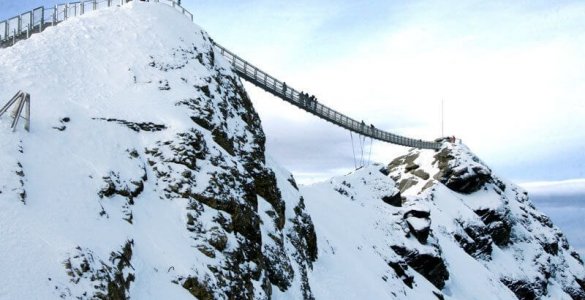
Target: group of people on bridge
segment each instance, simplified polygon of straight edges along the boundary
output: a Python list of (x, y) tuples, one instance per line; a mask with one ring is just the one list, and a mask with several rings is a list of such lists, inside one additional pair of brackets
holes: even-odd
[[(298, 96), (299, 97), (299, 101), (301, 105), (307, 107), (312, 110), (316, 110), (317, 102), (317, 98), (313, 95), (308, 96), (310, 95), (309, 94), (304, 92), (300, 92)], [(282, 94), (286, 96), (287, 90), (288, 88), (286, 82), (283, 82)]]
[(299, 94), (299, 100), (301, 104), (301, 105), (309, 107), (311, 109), (315, 110), (316, 108), (317, 100), (315, 96), (313, 95), (309, 96), (309, 94), (302, 92), (300, 93)]

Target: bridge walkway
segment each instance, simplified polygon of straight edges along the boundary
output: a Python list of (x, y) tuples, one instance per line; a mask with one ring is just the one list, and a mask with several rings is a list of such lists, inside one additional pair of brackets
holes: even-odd
[(441, 148), (441, 143), (421, 140), (406, 137), (387, 132), (353, 119), (316, 101), (312, 101), (306, 98), (301, 96), (301, 92), (289, 86), (251, 64), (220, 45), (214, 42), (215, 45), (222, 55), (233, 65), (236, 72), (245, 80), (281, 99), (320, 118), (346, 129), (364, 136), (381, 141), (398, 145), (423, 149), (431, 149), (435, 150)]

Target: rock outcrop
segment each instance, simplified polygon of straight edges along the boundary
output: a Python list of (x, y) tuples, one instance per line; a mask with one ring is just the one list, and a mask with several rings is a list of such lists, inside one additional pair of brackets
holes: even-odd
[[(0, 295), (11, 299), (181, 299), (271, 299), (276, 294), (293, 298), (314, 299), (308, 276), (317, 256), (318, 246), (313, 224), (292, 176), (280, 170), (277, 163), (266, 163), (265, 139), (260, 120), (239, 78), (215, 49), (206, 33), (168, 6), (154, 3), (133, 3), (90, 14), (65, 22), (11, 48), (0, 50), (0, 89), (7, 92), (19, 85), (33, 95), (33, 131), (28, 135), (18, 132), (15, 139), (6, 129), (7, 120), (0, 120), (0, 140), (12, 142), (0, 146), (0, 161), (8, 163), (0, 171), (0, 185), (0, 252), (6, 254), (0, 263), (11, 279), (1, 276), (3, 283)], [(13, 82), (23, 74), (26, 69), (26, 82)]]

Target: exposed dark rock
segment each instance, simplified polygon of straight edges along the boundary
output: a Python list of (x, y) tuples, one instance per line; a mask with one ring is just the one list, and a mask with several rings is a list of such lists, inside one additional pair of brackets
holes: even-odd
[(288, 178), (288, 181), (296, 190), (300, 190), (299, 189), (295, 180), (293, 176), (292, 175)]
[(274, 285), (280, 289), (280, 291), (285, 291), (289, 288), (294, 277), (294, 271), (285, 251), (285, 247), (282, 239), (273, 235), (269, 235), (273, 242), (274, 240), (274, 245), (265, 245), (263, 253), (264, 255), (264, 262), (267, 267), (267, 272), (270, 283)]
[(203, 300), (214, 300), (214, 296), (212, 291), (210, 291), (208, 287), (205, 285), (200, 283), (196, 278), (190, 277), (185, 280), (183, 284), (182, 283), (183, 288), (187, 289), (196, 299)]
[[(87, 299), (122, 300), (129, 299), (128, 293), (131, 283), (135, 280), (134, 269), (131, 263), (134, 242), (130, 239), (124, 245), (120, 251), (112, 251), (108, 261), (104, 261), (96, 258), (91, 250), (84, 250), (80, 247), (75, 248), (78, 253), (64, 261), (63, 264), (68, 275), (73, 283), (77, 284), (84, 281), (87, 286), (91, 286), (92, 290), (85, 291), (83, 297), (71, 294), (71, 291), (64, 289), (61, 294), (70, 298)], [(56, 286), (57, 291), (62, 287)]]
[(294, 210), (297, 218), (293, 220), (293, 224), (295, 224), (295, 231), (299, 235), (292, 240), (296, 241), (298, 248), (304, 246), (302, 253), (304, 253), (309, 262), (313, 262), (317, 260), (318, 250), (317, 243), (317, 239), (313, 224), (311, 220), (309, 215), (305, 211), (305, 207), (304, 200), (301, 196), (298, 206), (294, 208)]
[(553, 242), (551, 243), (547, 243), (543, 244), (543, 247), (544, 251), (554, 256), (558, 255), (559, 251), (559, 247), (557, 242)]
[(418, 183), (418, 181), (413, 178), (408, 178), (400, 181), (399, 185), (399, 189), (401, 193), (403, 193), (410, 188)]
[[(491, 170), (482, 164), (477, 163), (476, 165), (470, 166), (465, 165), (463, 166), (458, 164), (459, 162), (452, 154), (450, 148), (444, 148), (434, 156), (440, 170), (435, 176), (435, 178), (452, 190), (464, 194), (469, 194), (479, 190), (481, 187), (491, 179)], [(478, 163), (479, 159), (475, 158)]]
[(412, 174), (424, 180), (428, 180), (430, 177), (430, 175), (423, 170), (421, 169), (417, 169), (412, 172)]
[(109, 122), (113, 122), (126, 126), (132, 130), (136, 132), (144, 131), (151, 132), (161, 131), (166, 129), (166, 126), (161, 124), (156, 124), (149, 122), (136, 123), (124, 120), (109, 118), (92, 118), (95, 120), (101, 120)]
[(382, 168), (379, 170), (383, 175), (388, 176), (390, 174), (388, 168), (384, 168), (386, 167)]
[(159, 82), (159, 90), (170, 90), (171, 88), (168, 81), (166, 80), (162, 80), (160, 81)]
[(27, 193), (26, 194), (25, 184), (25, 180), (24, 182), (25, 175), (24, 168), (20, 162), (17, 162), (17, 164), (18, 170), (14, 173), (21, 178), (19, 180), (20, 186), (20, 190), (18, 194), (19, 197), (21, 202), (26, 205)]
[(411, 172), (419, 168), (420, 166), (414, 163), (410, 162), (405, 166), (405, 170), (408, 174), (408, 172)]
[(443, 260), (439, 257), (424, 253), (419, 253), (417, 249), (409, 250), (400, 246), (392, 246), (391, 248), (406, 261), (407, 264), (423, 276), (439, 289), (442, 289), (449, 277), (449, 273)]
[(414, 208), (410, 208), (404, 213), (403, 218), (405, 219), (412, 216), (412, 217), (421, 218), (430, 218), (430, 212), (431, 211), (416, 207)]
[(277, 222), (277, 229), (283, 229), (285, 222), (285, 204), (281, 197), (280, 191), (277, 187), (277, 184), (275, 174), (271, 171), (265, 170), (267, 171), (256, 173), (255, 181), (254, 181), (256, 193), (262, 197), (268, 202), (272, 205), (278, 215)]
[(198, 245), (196, 246), (197, 250), (198, 250), (206, 256), (210, 258), (214, 258), (216, 257), (215, 252), (213, 249), (205, 245)]
[(493, 222), (488, 225), (488, 229), (495, 244), (502, 247), (508, 245), (510, 241), (511, 228), (512, 227), (506, 223), (508, 222)]
[(465, 252), (477, 259), (487, 260), (491, 259), (492, 249), (492, 241), (491, 236), (489, 232), (486, 227), (481, 226), (469, 225), (466, 226), (462, 224), (462, 225), (467, 236), (456, 234), (454, 236), (455, 240), (458, 242)]
[[(430, 226), (431, 222), (430, 219), (422, 218), (410, 217), (405, 220), (407, 224), (410, 231), (420, 243), (425, 244), (427, 241), (428, 237), (430, 233)], [(421, 222), (426, 222), (424, 223), (428, 224), (423, 227), (418, 226), (417, 224)]]
[(434, 295), (436, 296), (438, 300), (444, 300), (444, 296), (441, 294), (434, 291), (433, 290), (433, 295)]
[(391, 262), (387, 264), (394, 270), (396, 274), (408, 287), (412, 289), (413, 288), (414, 278), (413, 276), (409, 276), (405, 271), (409, 268), (406, 264), (398, 262)]
[(569, 254), (574, 258), (581, 264), (583, 264), (583, 262), (580, 256), (577, 252), (573, 251)]
[(400, 191), (395, 194), (390, 196), (386, 196), (382, 197), (382, 200), (386, 203), (393, 206), (397, 207), (401, 207), (402, 205), (402, 199)]
[(231, 155), (235, 155), (235, 151), (234, 147), (233, 142), (223, 130), (216, 129), (212, 130), (212, 134), (214, 141)]
[(480, 209), (475, 211), (475, 212), (482, 220), (486, 225), (489, 232), (495, 244), (499, 246), (506, 246), (510, 241), (511, 225), (507, 219), (507, 216), (503, 213), (499, 211), (488, 209)]
[(220, 229), (216, 227), (213, 227), (210, 231), (211, 238), (208, 240), (209, 244), (219, 251), (221, 251), (225, 250), (227, 245), (228, 241), (227, 235)]
[(530, 283), (523, 280), (515, 280), (507, 278), (502, 278), (501, 281), (503, 283), (517, 296), (519, 300), (531, 300), (539, 298), (546, 293), (546, 282), (534, 282)]

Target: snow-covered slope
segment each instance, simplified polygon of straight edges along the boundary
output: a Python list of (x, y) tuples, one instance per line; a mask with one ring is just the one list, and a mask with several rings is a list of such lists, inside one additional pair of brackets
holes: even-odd
[(326, 182), (301, 188), (308, 210), (314, 221), (319, 243), (319, 260), (315, 263), (310, 282), (317, 299), (483, 299), (585, 299), (585, 270), (578, 254), (574, 252), (563, 235), (546, 216), (536, 210), (522, 189), (498, 177), (462, 144), (446, 144), (439, 152), (411, 150), (405, 155), (394, 160), (388, 167), (372, 166)]
[(64, 22), (0, 52), (0, 99), (7, 100), (20, 89), (32, 94), (32, 130), (11, 132), (9, 115), (0, 120), (0, 299), (346, 299), (585, 299), (585, 270), (580, 259), (550, 220), (534, 208), (523, 190), (495, 175), (462, 144), (446, 144), (439, 152), (411, 150), (388, 165), (371, 166), (320, 184), (298, 188), (291, 174), (266, 157), (261, 123), (237, 75), (214, 49), (206, 33), (168, 6), (138, 2), (95, 12)]
[(292, 178), (282, 176), (265, 163), (264, 136), (259, 119), (239, 79), (219, 54), (215, 52), (206, 33), (167, 5), (136, 2), (121, 7), (102, 10), (72, 19), (7, 49), (0, 50), (0, 98), (6, 101), (21, 88), (32, 96), (32, 128), (30, 134), (19, 128), (15, 134), (9, 131), (10, 117), (4, 116), (0, 120), (0, 299), (106, 298), (111, 299), (211, 299), (267, 298), (272, 295), (297, 299), (311, 296), (307, 273), (316, 256), (316, 240), (312, 225)]

